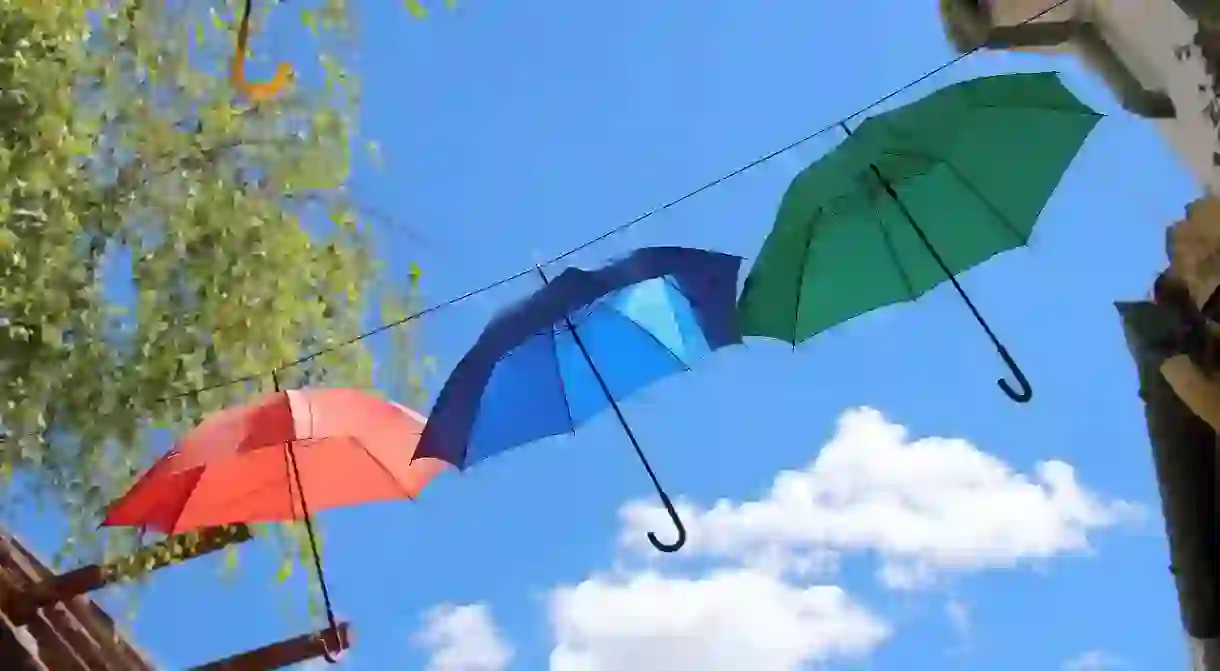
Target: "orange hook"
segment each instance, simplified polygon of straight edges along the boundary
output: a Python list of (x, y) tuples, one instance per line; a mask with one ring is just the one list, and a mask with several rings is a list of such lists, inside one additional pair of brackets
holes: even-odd
[(239, 27), (235, 52), (231, 63), (230, 80), (234, 88), (254, 104), (259, 104), (273, 99), (291, 83), (294, 76), (292, 68), (286, 63), (280, 62), (272, 79), (265, 82), (247, 82), (245, 74), (245, 59), (249, 35), (249, 24), (252, 8), (252, 0), (246, 0), (244, 12)]

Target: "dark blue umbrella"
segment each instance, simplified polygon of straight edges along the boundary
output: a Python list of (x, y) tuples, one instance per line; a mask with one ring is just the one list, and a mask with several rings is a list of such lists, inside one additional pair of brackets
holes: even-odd
[(682, 247), (643, 248), (596, 271), (568, 268), (551, 282), (539, 267), (545, 287), (497, 314), (448, 378), (429, 417), (416, 450), (416, 458), (435, 457), (463, 469), (483, 459), (545, 437), (569, 433), (608, 406), (613, 409), (676, 526), (679, 538), (672, 544), (661, 543), (651, 531), (649, 539), (659, 551), (674, 552), (686, 542), (686, 531), (616, 402), (666, 376), (687, 370), (700, 355), (741, 341), (734, 308), (741, 257)]

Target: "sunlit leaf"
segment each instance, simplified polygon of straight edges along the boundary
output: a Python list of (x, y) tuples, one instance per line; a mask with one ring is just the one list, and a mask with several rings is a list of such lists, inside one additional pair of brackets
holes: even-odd
[(280, 561), (274, 577), (276, 582), (286, 582), (291, 576), (294, 569), (294, 557), (286, 557)]
[(427, 17), (428, 12), (425, 6), (418, 0), (404, 0), (404, 4), (409, 12), (417, 19), (422, 19)]

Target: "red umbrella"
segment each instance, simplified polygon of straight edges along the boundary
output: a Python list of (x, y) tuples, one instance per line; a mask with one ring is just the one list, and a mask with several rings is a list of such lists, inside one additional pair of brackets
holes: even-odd
[(312, 526), (312, 511), (389, 499), (415, 498), (445, 464), (435, 459), (412, 460), (426, 419), (412, 410), (351, 388), (279, 390), (250, 404), (222, 410), (200, 423), (149, 469), (129, 491), (109, 507), (102, 526), (133, 526), (175, 534), (222, 524), (305, 520), (330, 626), (336, 628)]
[[(134, 526), (158, 530), (171, 535), (222, 524), (298, 520), (311, 511), (384, 500), (415, 498), (444, 465), (436, 459), (412, 460), (425, 419), (414, 411), (357, 390), (339, 388), (280, 391), (247, 404), (217, 412), (194, 428), (144, 474), (128, 493), (110, 505), (103, 526)], [(290, 465), (294, 458), (301, 477), (300, 489), (292, 476)]]

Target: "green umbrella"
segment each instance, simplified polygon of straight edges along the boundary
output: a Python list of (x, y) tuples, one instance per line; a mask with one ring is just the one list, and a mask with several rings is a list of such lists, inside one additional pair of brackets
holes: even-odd
[(984, 77), (952, 85), (912, 104), (865, 120), (853, 132), (843, 125), (849, 139), (795, 177), (782, 199), (775, 223), (745, 283), (739, 306), (744, 334), (775, 338), (795, 345), (831, 327), (879, 307), (915, 299), (946, 280), (951, 282), (1019, 382), (1019, 393), (1002, 378), (998, 384), (1014, 401), (1027, 402), (1033, 394), (1029, 382), (954, 277), (1001, 252), (1025, 245), (1044, 206), (1101, 115), (1077, 99), (1052, 72)]

